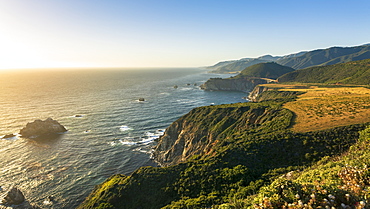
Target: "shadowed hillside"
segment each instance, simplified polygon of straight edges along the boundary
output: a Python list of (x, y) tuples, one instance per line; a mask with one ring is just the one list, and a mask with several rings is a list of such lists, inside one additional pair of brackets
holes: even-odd
[(278, 82), (288, 82), (311, 83), (327, 83), (331, 84), (340, 83), (347, 84), (370, 85), (370, 59), (365, 59), (367, 60), (362, 60), (338, 64), (326, 66), (306, 68), (307, 69), (298, 70), (288, 73), (278, 78)]

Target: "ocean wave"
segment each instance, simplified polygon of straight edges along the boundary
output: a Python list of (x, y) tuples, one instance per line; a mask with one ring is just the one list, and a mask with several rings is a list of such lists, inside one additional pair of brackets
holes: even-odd
[(124, 139), (122, 139), (110, 142), (108, 143), (112, 146), (115, 146), (120, 144), (123, 145), (133, 146), (134, 145), (146, 145), (151, 143), (158, 139), (163, 135), (164, 135), (165, 130), (163, 129), (158, 129), (154, 132), (149, 132), (151, 131), (144, 132), (144, 135), (141, 137), (137, 138), (127, 137)]
[(123, 132), (134, 130), (135, 129), (128, 127), (130, 126), (123, 125), (121, 127), (120, 125), (120, 130)]
[(5, 140), (15, 140), (20, 138), (21, 136), (21, 135), (17, 133), (12, 133), (14, 134), (4, 135), (0, 136), (0, 139)]

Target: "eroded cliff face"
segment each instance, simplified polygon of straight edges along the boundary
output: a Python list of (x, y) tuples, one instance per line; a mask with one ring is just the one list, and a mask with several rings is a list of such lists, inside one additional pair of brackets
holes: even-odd
[(264, 86), (255, 86), (253, 90), (249, 93), (248, 98), (249, 100), (253, 102), (257, 102), (257, 97), (263, 93), (264, 92), (269, 90), (269, 88)]
[(252, 103), (238, 103), (238, 104), (210, 106), (196, 108), (173, 123), (167, 128), (165, 134), (160, 138), (153, 154), (154, 159), (162, 166), (166, 166), (175, 165), (179, 163), (184, 162), (195, 155), (213, 155), (214, 149), (218, 143), (226, 141), (229, 137), (233, 137), (237, 134), (241, 135), (250, 132), (257, 132), (268, 126), (270, 131), (274, 131), (274, 129), (286, 128), (288, 122), (284, 125), (280, 127), (277, 125), (271, 126), (271, 124), (279, 123), (286, 110), (276, 109), (269, 106), (260, 105), (256, 105)]
[(256, 78), (230, 78), (226, 79), (216, 78), (212, 78), (210, 79), (200, 86), (202, 90), (219, 91), (239, 91), (248, 92), (252, 90), (256, 86), (260, 84), (264, 84), (268, 83), (272, 79)]

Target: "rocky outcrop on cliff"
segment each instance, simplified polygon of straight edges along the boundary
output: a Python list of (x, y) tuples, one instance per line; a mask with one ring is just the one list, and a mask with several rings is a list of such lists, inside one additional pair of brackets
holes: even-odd
[(269, 88), (264, 86), (255, 86), (253, 90), (249, 93), (248, 98), (249, 100), (253, 102), (257, 102), (257, 97), (264, 92), (268, 90), (269, 90)]
[(239, 91), (248, 92), (252, 90), (256, 86), (260, 84), (265, 84), (269, 82), (269, 79), (259, 78), (241, 78), (235, 79), (231, 78), (227, 79), (216, 78), (212, 78), (210, 79), (200, 86), (202, 90), (217, 91)]
[[(247, 98), (252, 102), (259, 102), (271, 100), (291, 100), (304, 93), (306, 92), (302, 91), (294, 91), (280, 90), (279, 86), (269, 85), (258, 85), (250, 92)], [(300, 89), (310, 88), (309, 85), (298, 85), (300, 86), (295, 86), (295, 88), (302, 88)]]
[(49, 118), (44, 121), (38, 119), (33, 122), (29, 123), (27, 123), (26, 127), (20, 130), (20, 135), (21, 133), (22, 137), (31, 138), (44, 137), (42, 136), (54, 135), (60, 133), (66, 132), (67, 130), (66, 128), (57, 121), (50, 118)]

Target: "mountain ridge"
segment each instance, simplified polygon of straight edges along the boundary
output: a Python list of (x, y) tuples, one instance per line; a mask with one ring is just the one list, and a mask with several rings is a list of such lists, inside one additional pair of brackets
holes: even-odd
[(328, 65), (345, 62), (366, 59), (370, 59), (370, 44), (364, 44), (358, 46), (342, 47), (336, 46), (323, 49), (317, 49), (309, 51), (303, 51), (290, 54), (282, 56), (278, 56), (266, 55), (255, 58), (245, 58), (237, 60), (222, 61), (206, 68), (212, 70), (211, 72), (216, 73), (224, 73), (239, 72), (248, 67), (255, 64), (274, 61), (279, 64), (294, 68), (295, 69), (302, 69), (308, 67), (323, 65)]

